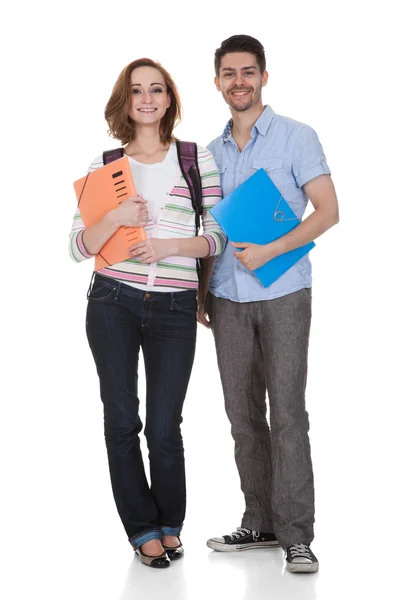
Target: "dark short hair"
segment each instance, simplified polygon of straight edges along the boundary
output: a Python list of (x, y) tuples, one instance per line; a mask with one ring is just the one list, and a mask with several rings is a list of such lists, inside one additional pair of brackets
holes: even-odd
[(266, 63), (264, 47), (262, 45), (257, 39), (247, 35), (234, 35), (222, 42), (220, 47), (215, 52), (214, 64), (216, 75), (218, 78), (222, 57), (229, 53), (245, 52), (254, 54), (262, 74), (266, 68)]

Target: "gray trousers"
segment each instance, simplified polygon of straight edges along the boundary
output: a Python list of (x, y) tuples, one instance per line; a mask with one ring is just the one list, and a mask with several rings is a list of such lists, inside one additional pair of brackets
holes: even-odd
[[(311, 317), (311, 289), (303, 289), (286, 296), (271, 300), (240, 303), (208, 295), (207, 307), (215, 340), (218, 363), (225, 401), (225, 406), (235, 444), (235, 457), (246, 505), (241, 526), (251, 530), (274, 533), (283, 548), (296, 543), (310, 544), (313, 538), (314, 508), (314, 484), (308, 433), (309, 422), (305, 404), (308, 348)], [(269, 425), (266, 416), (266, 390), (269, 398)]]

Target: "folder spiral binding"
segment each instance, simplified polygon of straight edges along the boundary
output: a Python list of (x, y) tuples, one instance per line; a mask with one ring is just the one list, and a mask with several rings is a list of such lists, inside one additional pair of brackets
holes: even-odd
[[(130, 167), (128, 157), (123, 157), (89, 173), (84, 177), (74, 182), (75, 193), (78, 201), (78, 205), (85, 227), (89, 227), (95, 224), (111, 210), (115, 208), (129, 196), (136, 196), (137, 194)], [(122, 225), (103, 246), (95, 258), (95, 271), (122, 261), (129, 258), (128, 248), (133, 245), (147, 238), (144, 228), (126, 227)]]

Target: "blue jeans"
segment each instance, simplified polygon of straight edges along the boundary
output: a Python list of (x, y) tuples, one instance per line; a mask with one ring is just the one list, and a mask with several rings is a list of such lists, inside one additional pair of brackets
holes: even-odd
[[(100, 391), (104, 409), (105, 438), (113, 493), (118, 511), (129, 540), (135, 548), (152, 539), (160, 539), (162, 535), (179, 535), (185, 517), (186, 497), (184, 451), (180, 427), (182, 420), (182, 410), (194, 358), (197, 326), (196, 316), (197, 306), (196, 291), (187, 291), (171, 293), (144, 292), (110, 278), (96, 274), (88, 299), (86, 328), (89, 344), (95, 361), (100, 382)], [(139, 432), (143, 429), (139, 415), (138, 380), (138, 364), (140, 347), (143, 353), (146, 376), (146, 425), (144, 430), (149, 452), (151, 488), (147, 482), (140, 447)]]

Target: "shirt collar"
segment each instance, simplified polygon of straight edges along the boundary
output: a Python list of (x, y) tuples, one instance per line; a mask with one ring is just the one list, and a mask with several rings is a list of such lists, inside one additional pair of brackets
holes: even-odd
[[(275, 113), (269, 105), (267, 105), (262, 113), (257, 120), (254, 126), (261, 135), (265, 136)], [(232, 129), (233, 121), (231, 118), (226, 125), (222, 135), (223, 142), (227, 142), (232, 134)]]

